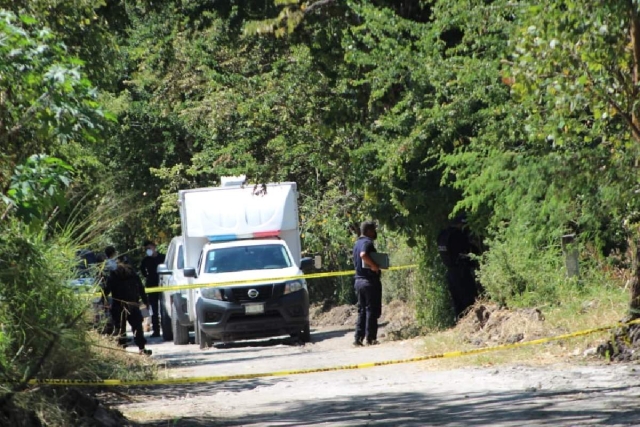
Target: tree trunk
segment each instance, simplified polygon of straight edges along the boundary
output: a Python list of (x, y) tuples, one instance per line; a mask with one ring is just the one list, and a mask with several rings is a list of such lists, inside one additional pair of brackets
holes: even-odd
[[(632, 129), (638, 130), (640, 126), (640, 115), (638, 110), (637, 101), (639, 92), (640, 76), (640, 16), (634, 1), (629, 1), (630, 21), (630, 35), (631, 47), (633, 55), (632, 70), (632, 76), (633, 82), (631, 112)], [(640, 318), (640, 238), (638, 228), (630, 226), (632, 235), (631, 239), (633, 244), (630, 247), (632, 251), (631, 282), (630, 291), (631, 295), (630, 308), (630, 315), (631, 319), (635, 319)], [(635, 132), (632, 132), (636, 143), (640, 143), (639, 139)], [(639, 163), (636, 159), (636, 169)]]
[[(640, 80), (640, 16), (633, 1), (631, 1), (629, 6), (630, 14), (630, 40), (633, 57), (632, 66), (632, 98), (634, 102), (637, 99)], [(631, 105), (631, 112), (632, 130), (635, 129), (637, 131), (640, 127), (640, 123), (638, 111), (638, 108), (633, 101)], [(638, 143), (638, 135), (634, 133), (634, 137)]]
[(630, 320), (640, 318), (640, 239), (635, 239), (632, 246), (632, 257), (631, 274), (632, 272), (630, 291), (631, 295), (630, 308)]

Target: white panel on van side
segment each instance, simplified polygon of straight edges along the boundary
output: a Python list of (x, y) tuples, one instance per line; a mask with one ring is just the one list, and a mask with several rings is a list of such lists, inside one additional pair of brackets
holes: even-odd
[(298, 217), (296, 183), (268, 184), (266, 193), (254, 192), (254, 186), (222, 188), (212, 188), (193, 190), (186, 190), (181, 192), (182, 205), (181, 209), (185, 219), (183, 232), (186, 237), (201, 237), (221, 235), (243, 235), (259, 232), (293, 230), (298, 230)]

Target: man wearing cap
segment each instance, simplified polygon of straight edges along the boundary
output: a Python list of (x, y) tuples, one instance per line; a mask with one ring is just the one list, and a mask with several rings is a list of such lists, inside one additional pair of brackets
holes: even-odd
[[(353, 252), (353, 259), (355, 267), (355, 289), (358, 299), (358, 317), (356, 327), (354, 346), (363, 346), (366, 339), (366, 345), (374, 345), (378, 344), (377, 338), (378, 322), (381, 312), (382, 289), (380, 268), (369, 254), (376, 252), (373, 242), (377, 237), (376, 223), (370, 221), (366, 221), (361, 224), (360, 231), (361, 235), (354, 245)], [(363, 265), (363, 261), (367, 264), (368, 268)]]
[(472, 265), (472, 261), (469, 255), (472, 251), (472, 245), (468, 234), (465, 229), (467, 222), (466, 215), (462, 214), (455, 217), (447, 228), (438, 234), (438, 251), (441, 259), (447, 268), (447, 279), (449, 291), (452, 299), (456, 320), (469, 307), (474, 304), (475, 300), (478, 295), (478, 289), (475, 280)]
[[(159, 276), (157, 272), (157, 266), (165, 262), (165, 255), (161, 253), (157, 252), (155, 242), (148, 240), (144, 242), (144, 247), (146, 256), (143, 259), (140, 266), (140, 272), (146, 279), (146, 289), (159, 287)], [(153, 332), (151, 337), (160, 337), (159, 311), (160, 307), (160, 292), (149, 292), (148, 297), (152, 312), (152, 326)]]

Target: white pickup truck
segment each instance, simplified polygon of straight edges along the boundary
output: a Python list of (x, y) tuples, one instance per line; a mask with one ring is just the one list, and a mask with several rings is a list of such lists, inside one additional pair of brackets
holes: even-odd
[[(186, 305), (186, 312), (174, 314), (182, 317), (182, 325), (193, 324), (196, 342), (204, 349), (216, 341), (228, 341), (284, 335), (298, 336), (304, 342), (310, 341), (309, 316), (309, 295), (303, 272), (314, 268), (314, 259), (301, 257), (301, 245), (298, 217), (297, 192), (296, 183), (276, 183), (257, 186), (244, 184), (244, 177), (226, 179), (221, 186), (180, 191), (179, 195), (184, 261), (183, 276), (189, 285), (203, 284), (202, 288), (191, 289), (181, 292), (175, 301), (183, 301)], [(165, 274), (171, 270), (162, 265), (158, 273)], [(221, 282), (223, 286), (207, 286)]]
[[(185, 345), (189, 343), (190, 339), (189, 332), (193, 325), (188, 315), (188, 294), (187, 290), (174, 290), (162, 292), (162, 296), (160, 304), (162, 336), (165, 341), (172, 341), (176, 345)], [(168, 247), (165, 259), (165, 264), (158, 265), (158, 272), (160, 276), (160, 287), (169, 287), (173, 288), (188, 284), (188, 280), (184, 275), (184, 246), (182, 236), (176, 236), (171, 241)]]

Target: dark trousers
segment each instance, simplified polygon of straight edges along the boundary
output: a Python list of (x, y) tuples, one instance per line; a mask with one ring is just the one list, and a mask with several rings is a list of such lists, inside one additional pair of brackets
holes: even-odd
[(144, 337), (143, 324), (142, 326), (143, 318), (139, 307), (125, 303), (120, 303), (118, 306), (118, 312), (119, 326), (118, 333), (119, 337), (126, 337), (126, 325), (128, 321), (134, 335), (134, 343), (141, 349), (145, 349), (146, 340)]
[(113, 326), (113, 334), (118, 334), (118, 336), (121, 336), (120, 332), (121, 316), (121, 303), (115, 299), (111, 301), (110, 315), (111, 314)]
[(152, 311), (152, 317), (151, 315), (152, 324), (152, 328), (154, 333), (159, 333), (160, 331), (159, 317), (160, 309), (160, 293), (158, 292), (148, 293), (148, 298), (150, 307)]
[(355, 340), (360, 341), (366, 338), (367, 341), (373, 341), (377, 339), (378, 319), (381, 314), (381, 309), (382, 289), (380, 281), (370, 281), (366, 279), (357, 278), (355, 284), (355, 288), (358, 300), (358, 317), (356, 325)]
[(452, 267), (447, 270), (447, 281), (453, 304), (455, 316), (458, 317), (469, 307), (474, 304), (478, 294), (478, 290), (472, 269), (462, 266), (458, 267)]

